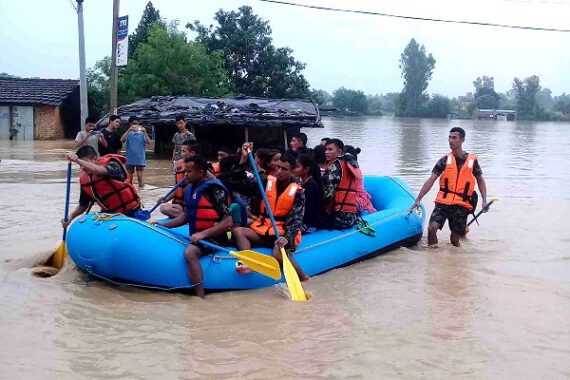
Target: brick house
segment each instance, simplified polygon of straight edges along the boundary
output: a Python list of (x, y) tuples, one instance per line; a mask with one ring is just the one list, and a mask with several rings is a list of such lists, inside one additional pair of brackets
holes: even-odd
[(0, 139), (19, 140), (47, 140), (73, 137), (80, 129), (79, 80), (20, 78), (0, 78)]

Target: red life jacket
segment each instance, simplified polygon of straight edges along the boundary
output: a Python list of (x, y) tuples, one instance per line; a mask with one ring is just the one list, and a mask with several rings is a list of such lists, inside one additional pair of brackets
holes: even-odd
[(136, 190), (130, 181), (124, 165), (127, 159), (121, 155), (109, 154), (101, 157), (97, 161), (98, 164), (104, 166), (113, 161), (119, 162), (125, 177), (126, 181), (121, 181), (113, 179), (107, 176), (100, 176), (88, 173), (84, 171), (80, 177), (80, 184), (82, 189), (92, 198), (96, 201), (101, 208), (103, 212), (127, 214), (136, 209), (140, 208), (140, 199)]
[(221, 187), (224, 191), (226, 195), (225, 203), (230, 204), (229, 193), (223, 184), (217, 180), (207, 180), (202, 182), (196, 187), (192, 185), (188, 186), (187, 187), (184, 192), (184, 200), (186, 207), (186, 212), (190, 235), (213, 227), (217, 223), (221, 221), (221, 218), (214, 206), (204, 195), (204, 191), (209, 188), (214, 186)]
[(445, 169), (439, 179), (440, 189), (436, 198), (435, 203), (447, 205), (457, 205), (465, 207), (470, 211), (474, 208), (469, 201), (473, 194), (476, 180), (473, 174), (474, 164), (478, 157), (473, 154), (468, 154), (467, 159), (458, 172), (455, 156), (450, 152), (447, 156), (447, 160)]
[(334, 200), (331, 211), (341, 211), (349, 213), (358, 213), (357, 202), (357, 186), (355, 178), (357, 177), (356, 168), (341, 159), (336, 159), (340, 163), (341, 173), (341, 179), (336, 191)]
[[(297, 191), (302, 191), (302, 186), (292, 181), (285, 190), (278, 197), (277, 192), (277, 179), (273, 176), (269, 175), (267, 178), (266, 194), (271, 210), (273, 213), (278, 232), (282, 236), (285, 232), (285, 225), (286, 217), (293, 208), (295, 197)], [(260, 235), (268, 235), (275, 236), (275, 231), (265, 207), (265, 204), (262, 200), (261, 207), (261, 215), (251, 224), (250, 228)], [(301, 231), (299, 230), (295, 238), (295, 245), (299, 245), (301, 241)]]

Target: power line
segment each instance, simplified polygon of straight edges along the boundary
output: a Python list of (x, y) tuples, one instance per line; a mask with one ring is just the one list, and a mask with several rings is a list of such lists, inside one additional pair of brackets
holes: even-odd
[(492, 23), (460, 20), (452, 20), (429, 18), (409, 16), (376, 12), (369, 11), (355, 10), (336, 8), (311, 5), (287, 2), (286, 1), (270, 0), (257, 0), (262, 2), (306, 8), (318, 10), (346, 13), (360, 14), (374, 16), (379, 16), (404, 19), (418, 21), (426, 21), (456, 24), (483, 26), (528, 30), (537, 31), (556, 32), (569, 33), (570, 29), (563, 29), (513, 25)]

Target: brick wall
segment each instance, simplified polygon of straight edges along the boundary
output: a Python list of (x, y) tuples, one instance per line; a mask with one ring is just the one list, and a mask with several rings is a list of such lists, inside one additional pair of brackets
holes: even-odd
[(34, 139), (41, 140), (64, 139), (64, 127), (60, 115), (59, 107), (43, 105), (34, 106), (35, 134)]

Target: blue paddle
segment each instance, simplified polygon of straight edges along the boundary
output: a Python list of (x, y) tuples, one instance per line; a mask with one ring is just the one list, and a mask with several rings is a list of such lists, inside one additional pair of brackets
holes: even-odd
[[(134, 217), (134, 218), (145, 221), (149, 219), (150, 219), (152, 212), (153, 212), (159, 207), (160, 203), (159, 202), (150, 210), (139, 210), (135, 212)], [(161, 197), (161, 201), (166, 199), (175, 192), (177, 188), (184, 184), (184, 183), (187, 179), (185, 176), (181, 181), (176, 184), (165, 196)]]

